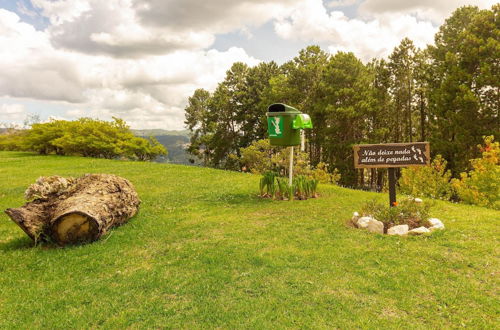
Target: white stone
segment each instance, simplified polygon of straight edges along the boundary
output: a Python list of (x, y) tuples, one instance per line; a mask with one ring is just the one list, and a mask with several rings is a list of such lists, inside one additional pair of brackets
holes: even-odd
[(372, 218), (370, 217), (366, 217), (366, 216), (358, 219), (356, 225), (357, 223), (358, 228), (367, 228), (369, 223)]
[(359, 217), (360, 216), (358, 212), (354, 212), (353, 215), (353, 219), (355, 217)]
[(438, 219), (436, 218), (429, 218), (428, 221), (431, 226), (429, 229), (431, 232), (435, 230), (441, 230), (445, 229), (445, 227), (443, 223)]
[(409, 226), (405, 224), (406, 225), (399, 225), (389, 228), (387, 234), (390, 235), (399, 235), (401, 236), (406, 235), (408, 234)]
[(368, 223), (368, 225), (366, 229), (371, 232), (376, 233), (383, 234), (384, 232), (384, 224), (380, 221), (377, 220), (373, 218), (371, 218), (371, 219)]
[(415, 228), (409, 231), (408, 233), (411, 235), (418, 235), (428, 233), (430, 233), (430, 230), (427, 228), (423, 226), (420, 227), (416, 228)]
[(423, 201), (423, 200), (419, 198), (415, 198), (414, 201), (416, 203), (422, 203)]

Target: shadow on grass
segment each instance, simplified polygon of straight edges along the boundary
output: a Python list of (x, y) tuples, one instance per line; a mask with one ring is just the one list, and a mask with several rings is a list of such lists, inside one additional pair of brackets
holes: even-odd
[(35, 245), (33, 241), (29, 238), (27, 237), (22, 237), (20, 238), (16, 238), (9, 241), (5, 243), (0, 243), (0, 251), (10, 251), (28, 249), (33, 248)]
[(7, 156), (10, 157), (20, 158), (24, 157), (28, 157), (39, 156), (39, 154), (32, 152), (15, 152), (9, 151)]

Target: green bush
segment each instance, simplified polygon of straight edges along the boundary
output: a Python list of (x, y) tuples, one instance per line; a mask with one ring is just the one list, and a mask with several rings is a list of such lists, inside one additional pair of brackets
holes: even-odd
[[(243, 166), (243, 170), (256, 174), (261, 174), (270, 171), (276, 172), (283, 176), (288, 175), (290, 152), (288, 148), (276, 147), (271, 146), (267, 138), (262, 140), (254, 141), (249, 147), (240, 149), (241, 156), (239, 161)], [(299, 148), (294, 148), (294, 165), (293, 169), (294, 175), (298, 176), (303, 175), (316, 180), (322, 183), (331, 183), (336, 184), (340, 179), (340, 172), (335, 168), (331, 174), (328, 170), (328, 164), (321, 162), (314, 168), (311, 167), (309, 160), (309, 153), (301, 152)]]
[(427, 221), (429, 217), (430, 208), (432, 207), (432, 204), (428, 202), (424, 203), (418, 203), (412, 198), (404, 198), (396, 206), (391, 207), (384, 203), (379, 202), (375, 199), (367, 202), (362, 207), (361, 212), (362, 216), (370, 216), (384, 223), (384, 228), (387, 229), (395, 225), (407, 224), (410, 229), (417, 228), (423, 226), (429, 227)]
[(481, 158), (471, 160), (472, 170), (467, 173), (461, 173), (460, 179), (453, 179), (452, 184), (460, 200), (466, 203), (498, 209), (500, 209), (500, 149), (499, 142), (494, 142), (494, 136), (489, 136), (484, 138), (484, 146), (478, 146), (482, 154)]
[(437, 199), (449, 200), (453, 194), (453, 190), (451, 184), (450, 185), (451, 172), (446, 170), (447, 162), (441, 155), (437, 155), (429, 166), (419, 166), (403, 168), (401, 172), (401, 177), (399, 180), (399, 184), (401, 192), (416, 197), (429, 197)]
[(341, 175), (336, 167), (331, 174), (328, 171), (328, 164), (323, 162), (319, 162), (316, 167), (309, 172), (309, 175), (320, 182), (320, 183), (333, 184), (337, 184), (341, 177)]

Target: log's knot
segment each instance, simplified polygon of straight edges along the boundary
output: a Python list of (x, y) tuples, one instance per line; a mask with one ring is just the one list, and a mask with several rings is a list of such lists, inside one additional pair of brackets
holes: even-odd
[(70, 186), (74, 184), (75, 178), (67, 178), (59, 176), (49, 176), (47, 177), (42, 177), (38, 178), (36, 182), (28, 187), (25, 193), (25, 199), (28, 201), (39, 199), (43, 199), (47, 198), (52, 195), (59, 195), (67, 191)]

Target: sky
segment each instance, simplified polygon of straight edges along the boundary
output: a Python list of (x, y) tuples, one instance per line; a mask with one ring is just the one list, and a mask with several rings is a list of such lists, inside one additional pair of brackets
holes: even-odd
[(28, 116), (37, 115), (44, 121), (55, 119), (73, 120), (82, 117), (110, 120), (114, 116), (124, 119), (133, 129), (184, 129), (184, 110), (188, 99), (198, 87), (213, 91), (234, 62), (243, 62), (251, 66), (263, 61), (274, 61), (281, 64), (295, 57), (299, 50), (314, 44), (333, 54), (339, 51), (351, 51), (364, 61), (388, 56), (404, 37), (409, 37), (420, 48), (433, 43), (434, 34), (456, 8), (465, 5), (475, 5), (481, 8), (490, 8), (498, 0), (256, 0), (250, 1), (216, 0), (0, 0), (0, 126), (21, 125)]

